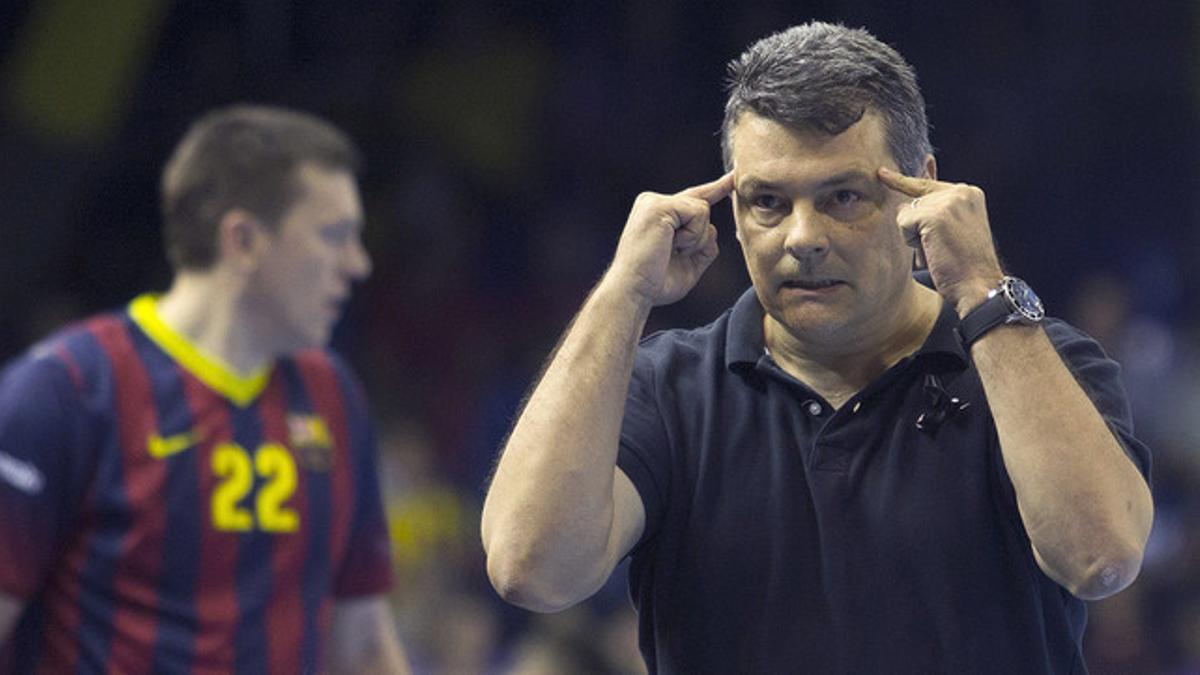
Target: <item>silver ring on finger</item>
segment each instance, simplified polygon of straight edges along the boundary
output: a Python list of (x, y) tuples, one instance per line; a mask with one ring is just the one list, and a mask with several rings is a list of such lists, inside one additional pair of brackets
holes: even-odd
[(921, 199), (921, 197), (917, 197), (912, 200), (910, 204), (910, 208), (915, 208), (919, 205), (918, 204)]

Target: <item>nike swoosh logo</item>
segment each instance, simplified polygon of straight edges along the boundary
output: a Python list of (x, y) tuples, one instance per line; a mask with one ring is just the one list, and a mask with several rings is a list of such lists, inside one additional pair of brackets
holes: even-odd
[(165, 437), (153, 434), (148, 438), (147, 445), (149, 454), (155, 458), (165, 458), (179, 453), (197, 444), (198, 439), (192, 431)]

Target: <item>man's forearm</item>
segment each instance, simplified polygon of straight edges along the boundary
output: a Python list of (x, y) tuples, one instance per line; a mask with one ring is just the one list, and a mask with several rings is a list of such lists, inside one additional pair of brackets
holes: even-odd
[(1147, 485), (1041, 328), (1016, 325), (996, 328), (974, 344), (971, 351), (996, 424), (1005, 465), (1014, 486), (1021, 516), (1043, 570), (1075, 595), (1087, 599), (1103, 598), (1126, 587), (1136, 576), (1151, 523), (1153, 509)]
[(484, 506), (482, 532), (489, 572), (498, 590), (509, 600), (534, 609), (553, 610), (572, 604), (598, 589), (610, 571), (604, 563), (613, 559), (614, 473), (624, 406), (635, 353), (650, 307), (610, 279), (611, 274), (596, 287), (573, 322), (525, 406), (502, 454)]

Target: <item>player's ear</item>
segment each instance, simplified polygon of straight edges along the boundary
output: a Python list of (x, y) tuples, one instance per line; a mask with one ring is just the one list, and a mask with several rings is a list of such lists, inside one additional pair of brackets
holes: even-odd
[(258, 218), (244, 209), (235, 208), (226, 212), (219, 221), (217, 234), (218, 256), (221, 261), (228, 262), (240, 269), (252, 269), (257, 266), (258, 261), (267, 243), (265, 228)]
[(936, 160), (933, 154), (928, 154), (926, 157), (924, 167), (924, 174), (922, 177), (932, 180), (937, 180), (937, 169)]

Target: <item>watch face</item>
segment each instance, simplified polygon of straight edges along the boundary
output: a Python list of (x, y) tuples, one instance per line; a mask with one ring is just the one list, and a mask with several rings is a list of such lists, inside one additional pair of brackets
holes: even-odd
[(1028, 284), (1016, 277), (1005, 277), (1004, 286), (1006, 294), (1012, 302), (1014, 308), (1024, 320), (1032, 323), (1040, 321), (1044, 316), (1044, 309), (1040, 300)]

